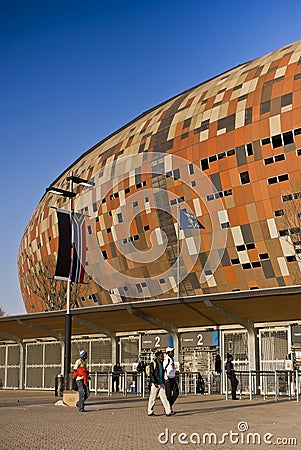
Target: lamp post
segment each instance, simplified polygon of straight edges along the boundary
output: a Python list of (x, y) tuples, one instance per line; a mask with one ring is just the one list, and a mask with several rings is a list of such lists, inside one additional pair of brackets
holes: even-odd
[[(66, 303), (65, 326), (64, 358), (64, 390), (70, 390), (70, 377), (71, 355), (72, 326), (71, 299), (71, 283), (70, 270), (69, 275), (67, 280)], [(73, 214), (73, 204), (72, 200), (77, 195), (73, 191), (73, 183), (79, 184), (85, 186), (90, 187), (94, 186), (94, 182), (75, 176), (72, 173), (66, 178), (69, 183), (68, 190), (66, 190), (52, 186), (46, 188), (46, 192), (52, 193), (63, 196), (69, 199), (69, 205), (70, 213)], [(73, 237), (72, 242), (73, 244)]]

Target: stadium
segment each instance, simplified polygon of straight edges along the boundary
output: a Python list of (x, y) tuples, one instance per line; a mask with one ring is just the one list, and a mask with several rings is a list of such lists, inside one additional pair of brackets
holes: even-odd
[[(184, 92), (142, 114), (85, 152), (48, 187), (25, 229), (18, 255), (19, 280), (27, 315), (0, 319), (1, 360), (6, 361), (10, 352), (15, 352), (16, 364), (0, 364), (3, 382), (7, 383), (9, 369), (20, 386), (50, 388), (55, 374), (63, 367), (62, 354), (66, 306), (72, 309), (72, 358), (79, 347), (85, 346), (89, 352), (92, 371), (106, 371), (117, 358), (126, 370), (130, 370), (138, 357), (148, 361), (155, 349), (166, 346), (171, 334), (180, 370), (204, 373), (209, 391), (214, 389), (218, 379), (213, 367), (219, 353), (224, 360), (227, 351), (233, 353), (237, 370), (265, 371), (285, 369), (287, 354), (296, 365), (300, 363), (301, 323), (300, 311), (301, 291), (301, 42), (296, 42), (260, 58), (240, 65)], [(32, 375), (20, 377), (21, 355), (18, 349), (21, 341), (26, 344), (26, 371)], [(42, 377), (47, 359), (45, 349), (49, 350), (50, 375), (47, 381)]]

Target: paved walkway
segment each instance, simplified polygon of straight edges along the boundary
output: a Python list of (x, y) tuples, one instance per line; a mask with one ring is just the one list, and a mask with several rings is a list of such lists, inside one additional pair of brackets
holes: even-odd
[(159, 400), (157, 400), (155, 411), (156, 415), (152, 417), (147, 417), (147, 398), (132, 396), (125, 398), (118, 394), (112, 397), (91, 395), (87, 403), (87, 413), (79, 413), (75, 407), (56, 406), (57, 399), (53, 392), (29, 391), (12, 391), (0, 390), (0, 427), (1, 433), (0, 450), (143, 450), (199, 448), (242, 449), (301, 448), (301, 402), (283, 400), (278, 401), (257, 399), (252, 401), (248, 399), (236, 401), (226, 400), (220, 396), (182, 396), (176, 403), (176, 415), (169, 417), (165, 416)]

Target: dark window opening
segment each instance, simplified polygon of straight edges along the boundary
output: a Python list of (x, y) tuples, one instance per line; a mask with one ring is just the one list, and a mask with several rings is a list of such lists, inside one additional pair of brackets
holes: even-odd
[(296, 256), (294, 255), (289, 255), (291, 256), (286, 256), (286, 261), (288, 262), (292, 262), (296, 261)]
[(293, 199), (293, 195), (291, 194), (286, 194), (288, 195), (283, 195), (282, 197), (282, 201), (284, 202), (289, 201)]
[(248, 243), (247, 245), (246, 243), (246, 247), (249, 251), (251, 249), (255, 249), (256, 245), (255, 247), (255, 243)]
[(230, 223), (228, 222), (224, 222), (226, 223), (222, 223), (221, 226), (222, 229), (230, 228)]
[(173, 173), (174, 180), (176, 180), (180, 179), (180, 169), (178, 168), (174, 170)]
[(245, 125), (251, 124), (252, 122), (252, 107), (245, 109)]
[(188, 166), (188, 170), (190, 175), (194, 174), (194, 166), (191, 162)]
[(282, 107), (292, 104), (292, 93), (288, 93), (290, 94), (287, 94), (281, 97), (281, 107)]
[(202, 159), (201, 162), (201, 168), (202, 170), (206, 170), (209, 169), (209, 163), (208, 158), (204, 158), (206, 159)]
[(264, 164), (267, 165), (273, 163), (274, 161), (273, 157), (268, 157), (270, 158), (265, 158), (264, 160)]
[(187, 119), (185, 119), (183, 125), (183, 129), (184, 129), (189, 127), (191, 123), (191, 118)]
[(282, 229), (284, 230), (279, 230), (279, 235), (281, 236), (285, 236), (289, 235), (289, 230), (287, 229)]
[(247, 145), (246, 143), (246, 150), (247, 156), (249, 156), (253, 155), (253, 145), (252, 143), (248, 143)]
[(250, 183), (250, 181), (249, 172), (247, 171), (240, 173), (241, 184), (243, 185), (244, 184)]
[(227, 151), (227, 156), (231, 156), (235, 154), (235, 149), (230, 149), (232, 150)]
[(259, 254), (260, 261), (261, 260), (269, 259), (269, 254), (267, 253), (262, 253), (264, 254)]
[(234, 258), (236, 259), (231, 259), (231, 264), (233, 265), (240, 264), (240, 262), (238, 258)]
[(262, 266), (261, 265), (260, 261), (254, 261), (256, 262), (252, 262), (251, 264), (253, 268), (257, 268)]
[(289, 178), (288, 174), (282, 174), (284, 175), (280, 175), (278, 176), (279, 182), (282, 182), (288, 180)]
[(275, 161), (276, 162), (280, 161), (285, 160), (285, 154), (281, 154), (277, 155), (274, 157)]
[(260, 114), (264, 114), (270, 111), (270, 103), (272, 102), (268, 101), (265, 101), (267, 102), (262, 102), (260, 105)]
[(282, 146), (282, 139), (281, 134), (273, 136), (272, 137), (272, 144), (273, 148), (277, 148)]
[(288, 145), (289, 144), (294, 143), (294, 139), (292, 131), (287, 132), (283, 133), (283, 139), (284, 145)]
[(223, 197), (223, 192), (221, 191), (216, 193), (215, 193), (214, 197), (215, 195), (215, 198), (219, 198)]
[(266, 138), (265, 138), (261, 140), (261, 145), (266, 145), (270, 143), (270, 137)]
[(204, 131), (209, 129), (209, 123), (210, 123), (209, 119), (207, 120), (206, 120), (202, 122), (201, 121), (200, 131)]

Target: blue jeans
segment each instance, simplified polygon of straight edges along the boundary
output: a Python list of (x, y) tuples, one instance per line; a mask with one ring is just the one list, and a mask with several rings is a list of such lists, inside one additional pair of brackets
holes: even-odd
[(85, 401), (89, 396), (90, 394), (89, 387), (84, 384), (83, 380), (76, 380), (77, 383), (79, 395), (79, 400), (76, 405), (80, 411), (84, 409), (85, 405)]

